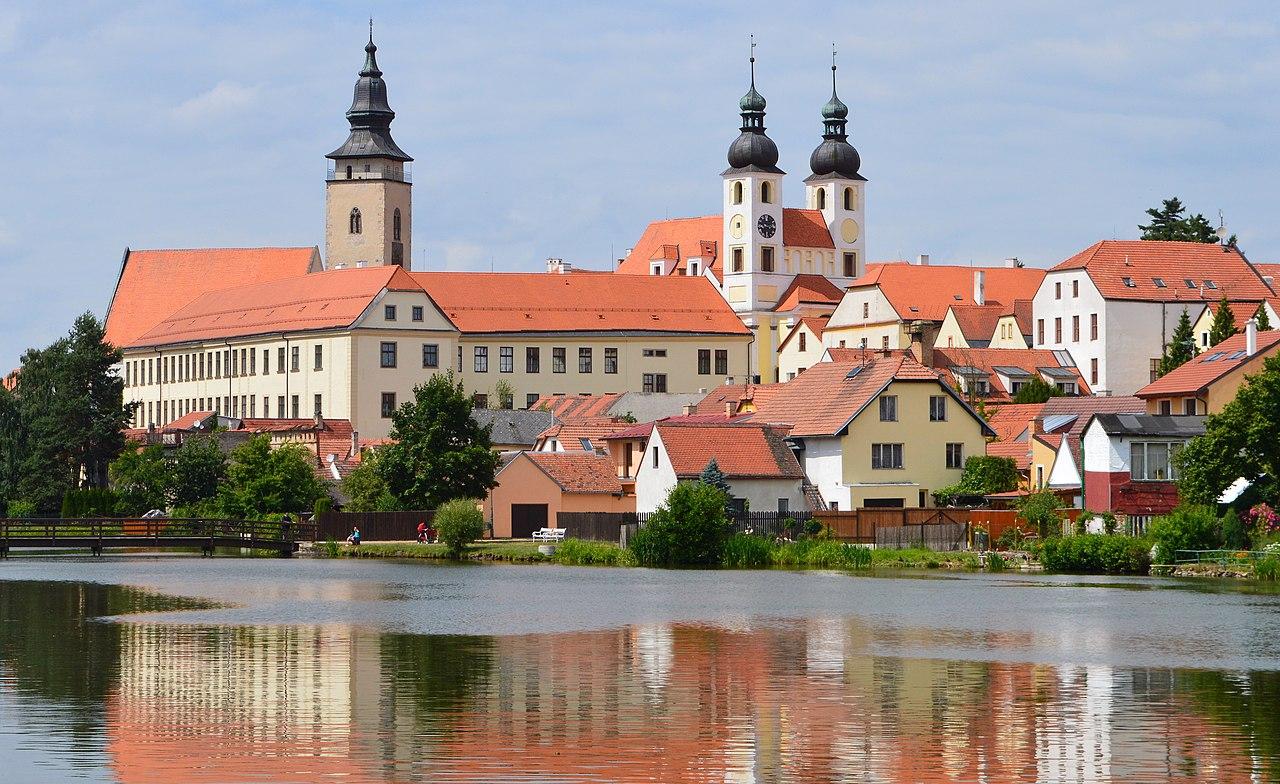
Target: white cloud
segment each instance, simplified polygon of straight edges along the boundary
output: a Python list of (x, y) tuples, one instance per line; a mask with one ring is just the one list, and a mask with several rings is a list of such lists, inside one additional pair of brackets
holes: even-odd
[(224, 80), (215, 85), (212, 89), (186, 100), (173, 110), (173, 116), (181, 122), (192, 123), (206, 121), (229, 114), (233, 114), (253, 104), (258, 97), (259, 91), (258, 87), (247, 86)]

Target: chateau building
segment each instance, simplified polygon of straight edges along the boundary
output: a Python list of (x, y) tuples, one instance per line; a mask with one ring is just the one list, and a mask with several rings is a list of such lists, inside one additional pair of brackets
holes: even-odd
[(862, 160), (846, 136), (848, 109), (836, 93), (836, 65), (832, 65), (832, 95), (822, 108), (823, 140), (810, 156), (811, 174), (805, 180), (805, 207), (783, 207), (785, 172), (778, 167), (778, 149), (764, 126), (766, 100), (756, 88), (753, 56), (750, 88), (739, 102), (741, 127), (727, 154), (728, 168), (721, 173), (721, 213), (717, 215), (652, 222), (618, 267), (617, 272), (631, 275), (703, 277), (709, 279), (754, 335), (748, 372), (754, 381), (778, 382), (777, 349), (799, 317), (829, 314), (839, 301), (842, 290), (862, 273), (865, 263), (864, 202), (866, 179), (859, 171)]

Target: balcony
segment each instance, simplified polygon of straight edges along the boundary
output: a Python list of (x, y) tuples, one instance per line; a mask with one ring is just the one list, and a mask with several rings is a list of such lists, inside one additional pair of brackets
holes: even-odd
[(339, 166), (329, 165), (326, 170), (326, 181), (353, 180), (389, 180), (408, 183), (412, 183), (412, 167), (407, 163), (403, 165), (371, 164), (357, 164)]

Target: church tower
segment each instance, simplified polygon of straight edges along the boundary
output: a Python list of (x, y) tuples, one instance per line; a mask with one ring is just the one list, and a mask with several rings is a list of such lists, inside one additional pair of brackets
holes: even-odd
[(866, 178), (859, 174), (860, 156), (847, 139), (846, 127), (848, 108), (837, 96), (835, 54), (833, 50), (831, 98), (822, 108), (824, 130), (822, 143), (811, 154), (810, 164), (813, 173), (805, 179), (807, 207), (822, 211), (836, 250), (836, 278), (847, 279), (858, 277), (865, 269), (864, 208), (864, 192)]
[(722, 276), (727, 299), (736, 312), (748, 312), (756, 309), (757, 286), (762, 280), (780, 271), (784, 249), (782, 194), (783, 172), (777, 165), (779, 155), (776, 145), (765, 133), (764, 121), (766, 102), (754, 84), (754, 41), (751, 59), (751, 87), (740, 101), (742, 123), (739, 135), (731, 145), (727, 155), (729, 166), (722, 174), (723, 194)]
[(326, 216), (325, 257), (327, 269), (336, 269), (393, 264), (411, 267), (411, 172), (408, 165), (412, 160), (392, 139), (389, 126), (395, 115), (388, 103), (386, 86), (376, 62), (371, 23), (364, 66), (355, 85), (353, 102), (346, 116), (350, 125), (350, 133), (344, 144), (326, 156), (331, 162), (326, 179)]

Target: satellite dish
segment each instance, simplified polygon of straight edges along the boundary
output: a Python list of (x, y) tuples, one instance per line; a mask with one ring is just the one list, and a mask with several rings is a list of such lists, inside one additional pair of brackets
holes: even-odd
[(330, 453), (327, 458), (328, 463), (332, 464), (336, 463), (337, 458), (335, 453)]

